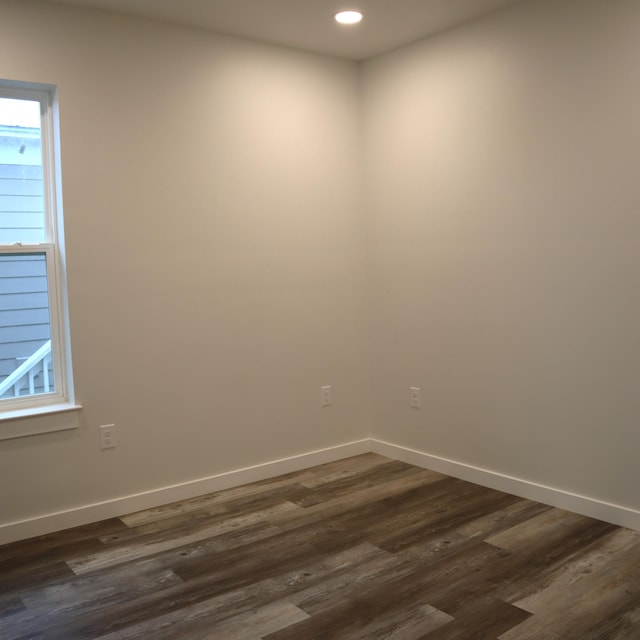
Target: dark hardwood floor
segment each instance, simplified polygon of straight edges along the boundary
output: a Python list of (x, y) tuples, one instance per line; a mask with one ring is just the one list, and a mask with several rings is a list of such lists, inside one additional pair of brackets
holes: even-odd
[(361, 456), (132, 515), (0, 547), (0, 640), (170, 640), (360, 640), (640, 640), (640, 534), (371, 454)]

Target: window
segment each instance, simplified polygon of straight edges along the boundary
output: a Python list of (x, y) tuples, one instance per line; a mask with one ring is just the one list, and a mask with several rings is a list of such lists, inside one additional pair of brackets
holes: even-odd
[(67, 322), (62, 234), (61, 202), (56, 172), (54, 93), (53, 88), (0, 82), (0, 419), (51, 410), (59, 410), (72, 403), (71, 371), (67, 335)]

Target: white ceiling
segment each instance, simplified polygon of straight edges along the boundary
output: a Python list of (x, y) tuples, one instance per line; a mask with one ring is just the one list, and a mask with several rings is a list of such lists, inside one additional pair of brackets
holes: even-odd
[[(97, 8), (107, 11), (144, 17), (297, 48), (355, 60), (363, 60), (510, 4), (519, 0), (46, 0), (50, 2)], [(363, 10), (365, 20), (358, 26), (346, 27), (335, 24), (332, 17), (335, 12), (346, 8)]]

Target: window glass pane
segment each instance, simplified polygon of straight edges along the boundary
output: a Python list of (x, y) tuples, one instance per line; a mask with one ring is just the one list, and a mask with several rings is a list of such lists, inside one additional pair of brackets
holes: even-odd
[(55, 391), (51, 351), (46, 253), (7, 254), (0, 255), (0, 399), (51, 392)]
[(45, 224), (40, 106), (39, 101), (8, 98), (0, 98), (0, 244), (25, 243), (37, 243), (45, 241)]

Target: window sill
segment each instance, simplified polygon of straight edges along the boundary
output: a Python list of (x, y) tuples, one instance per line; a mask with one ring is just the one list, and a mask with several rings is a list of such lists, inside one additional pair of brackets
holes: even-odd
[(82, 409), (81, 405), (66, 403), (42, 406), (14, 410), (0, 413), (0, 440), (11, 439), (78, 428), (79, 422), (78, 412)]

